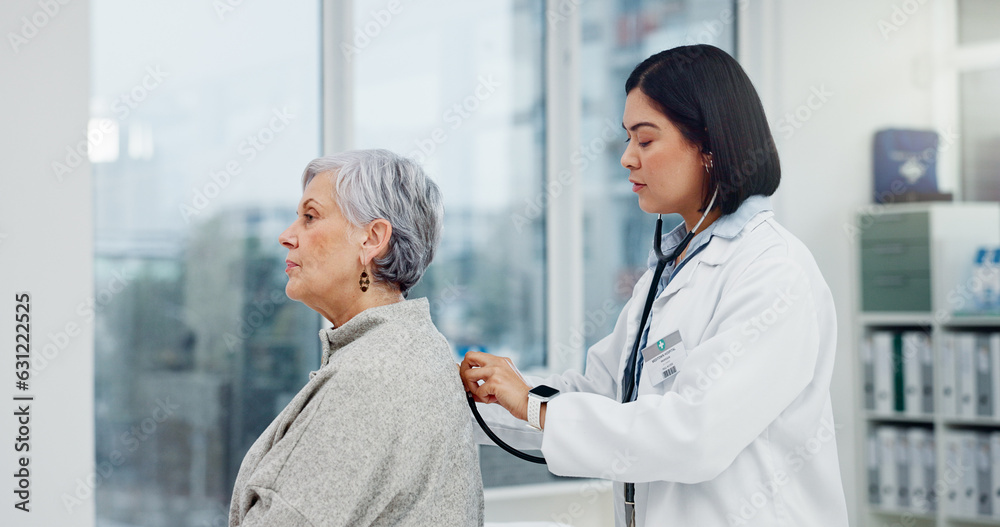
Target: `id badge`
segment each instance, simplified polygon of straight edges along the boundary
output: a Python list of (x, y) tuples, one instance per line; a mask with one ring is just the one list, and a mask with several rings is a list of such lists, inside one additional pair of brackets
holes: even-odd
[(657, 385), (676, 374), (680, 365), (687, 356), (681, 337), (677, 330), (669, 335), (654, 342), (642, 350), (644, 364), (642, 369), (647, 372), (652, 385)]

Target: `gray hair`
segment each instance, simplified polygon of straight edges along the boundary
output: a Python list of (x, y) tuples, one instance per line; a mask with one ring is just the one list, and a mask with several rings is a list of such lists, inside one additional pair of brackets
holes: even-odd
[(345, 218), (356, 228), (361, 228), (376, 219), (385, 219), (393, 226), (388, 249), (384, 257), (375, 259), (374, 278), (396, 285), (404, 295), (417, 283), (432, 260), (440, 240), (443, 216), (442, 196), (438, 187), (415, 162), (384, 149), (350, 151), (316, 158), (308, 164), (302, 176), (303, 190), (316, 175), (328, 173), (334, 178), (335, 200)]

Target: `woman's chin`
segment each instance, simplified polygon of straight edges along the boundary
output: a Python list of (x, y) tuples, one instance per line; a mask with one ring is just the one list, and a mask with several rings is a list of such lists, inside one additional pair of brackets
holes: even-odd
[(299, 293), (298, 289), (295, 285), (293, 280), (290, 279), (286, 284), (285, 291), (287, 297), (292, 300), (296, 301), (300, 301), (301, 297)]
[(640, 195), (638, 199), (638, 204), (641, 210), (646, 213), (651, 214), (666, 214), (661, 211), (662, 207), (657, 206), (658, 204), (646, 197)]
[[(677, 213), (677, 208), (671, 205), (671, 203), (665, 200), (652, 199), (652, 196), (640, 194), (638, 198), (638, 204), (640, 209), (644, 212), (650, 214), (661, 214), (663, 215)], [(646, 190), (648, 193), (648, 188)]]

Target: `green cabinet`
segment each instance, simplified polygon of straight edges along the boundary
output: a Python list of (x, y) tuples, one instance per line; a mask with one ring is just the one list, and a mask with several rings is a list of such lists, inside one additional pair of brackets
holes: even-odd
[(928, 212), (888, 213), (871, 218), (871, 223), (861, 231), (861, 265), (862, 311), (869, 312), (887, 311), (918, 312), (927, 312), (931, 310), (931, 285), (930, 216)]

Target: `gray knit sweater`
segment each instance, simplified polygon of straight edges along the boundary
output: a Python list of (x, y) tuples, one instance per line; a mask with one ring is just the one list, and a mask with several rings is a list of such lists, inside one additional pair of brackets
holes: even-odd
[(467, 405), (457, 368), (445, 339), (432, 324), (427, 299), (418, 299), (365, 310), (340, 327), (319, 332), (323, 348), (321, 367), (250, 448), (243, 462), (234, 486), (229, 526), (464, 526), (484, 524), (482, 483)]

